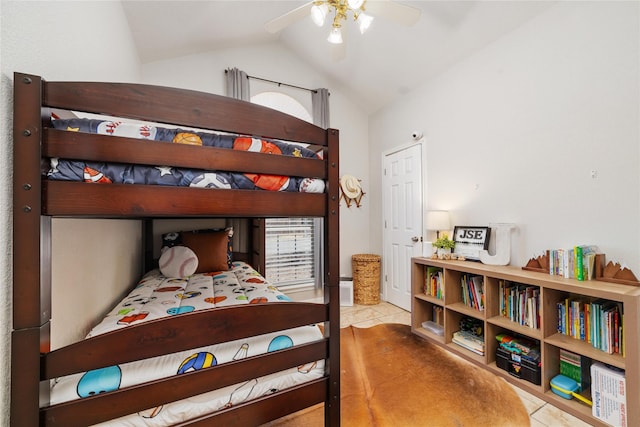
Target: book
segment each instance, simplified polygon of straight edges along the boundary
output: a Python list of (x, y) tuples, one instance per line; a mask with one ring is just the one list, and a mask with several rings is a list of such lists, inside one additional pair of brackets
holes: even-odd
[(575, 278), (575, 259), (574, 248), (569, 248), (567, 251), (567, 257), (566, 255), (567, 263), (567, 271), (565, 276), (563, 277), (568, 278)]
[(565, 254), (564, 249), (557, 249), (556, 252), (556, 257), (555, 274), (560, 276), (564, 276), (564, 258)]
[(578, 392), (581, 392), (589, 388), (591, 383), (590, 370), (591, 364), (592, 362), (590, 358), (562, 349), (560, 349), (560, 374), (564, 375), (574, 380), (578, 383)]
[(478, 275), (473, 275), (463, 274), (461, 277), (462, 302), (467, 306), (475, 309), (479, 311), (484, 311), (484, 288), (483, 277)]
[(575, 278), (580, 281), (584, 280), (583, 269), (583, 258), (582, 247), (577, 245), (574, 249), (575, 263)]
[(575, 247), (564, 249), (559, 249), (562, 253), (562, 265), (560, 269), (561, 271), (559, 275), (565, 278), (575, 278)]
[(592, 300), (591, 298), (570, 296), (556, 303), (557, 321), (557, 332), (586, 342), (599, 350), (616, 353), (620, 352), (621, 342), (622, 318), (621, 313), (623, 304), (601, 299)]
[(613, 426), (628, 426), (627, 416), (626, 415), (628, 411), (626, 397), (626, 380), (624, 371), (598, 362), (591, 364), (591, 389), (593, 405), (592, 408), (592, 415), (596, 418), (605, 422)]
[(595, 277), (597, 246), (593, 245), (580, 245), (565, 249), (566, 248), (551, 249), (547, 250), (550, 275), (556, 275), (567, 278), (574, 278), (578, 280), (593, 280)]
[(462, 347), (475, 353), (480, 355), (484, 355), (485, 348), (484, 341), (483, 337), (474, 334), (468, 331), (463, 331), (461, 330), (454, 333), (452, 338), (452, 342)]
[(599, 249), (594, 245), (581, 245), (574, 247), (574, 253), (575, 265), (574, 269), (575, 273), (575, 278), (580, 281), (593, 279), (595, 274), (595, 255)]
[(444, 299), (443, 273), (441, 268), (433, 267), (426, 267), (425, 281), (424, 286), (424, 293), (427, 295), (432, 296), (440, 300)]
[(499, 294), (500, 298), (499, 305), (500, 315), (521, 325), (536, 329), (539, 328), (540, 320), (540, 314), (539, 310), (540, 302), (540, 290), (537, 286), (533, 286), (501, 280), (499, 283)]

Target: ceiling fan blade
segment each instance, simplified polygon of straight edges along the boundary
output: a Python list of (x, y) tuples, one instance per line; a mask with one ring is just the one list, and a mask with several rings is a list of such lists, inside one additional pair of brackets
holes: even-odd
[(310, 14), (311, 8), (313, 6), (313, 2), (309, 2), (278, 17), (270, 21), (265, 24), (265, 30), (270, 33), (276, 33), (288, 26), (304, 18)]
[(366, 11), (372, 15), (395, 22), (395, 23), (406, 26), (410, 26), (416, 23), (419, 19), (421, 15), (421, 10), (416, 8), (389, 0), (371, 0), (366, 2), (365, 7)]

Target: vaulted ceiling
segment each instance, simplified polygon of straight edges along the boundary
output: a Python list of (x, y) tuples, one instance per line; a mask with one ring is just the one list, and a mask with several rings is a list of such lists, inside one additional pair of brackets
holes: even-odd
[[(369, 112), (374, 112), (420, 85), (456, 62), (520, 26), (552, 5), (551, 1), (516, 0), (512, 1), (459, 1), (455, 0), (433, 1), (393, 1), (421, 10), (421, 15), (416, 24), (406, 28), (382, 16), (376, 16), (372, 25), (362, 36), (354, 23), (348, 22), (343, 26), (346, 50), (342, 59), (335, 61), (331, 44), (326, 41), (330, 25), (319, 28), (306, 16), (276, 34), (267, 33), (264, 26), (267, 22), (309, 2), (307, 1), (243, 1), (142, 1), (122, 0), (123, 5), (139, 55), (143, 63), (191, 54), (272, 42), (280, 43), (299, 58), (337, 82)], [(371, 2), (389, 0), (367, 0)]]

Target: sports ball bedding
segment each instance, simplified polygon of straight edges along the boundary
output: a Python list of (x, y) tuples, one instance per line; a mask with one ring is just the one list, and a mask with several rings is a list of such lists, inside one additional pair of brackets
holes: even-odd
[[(133, 290), (89, 333), (88, 337), (94, 336), (141, 322), (193, 311), (198, 309), (243, 304), (290, 301), (288, 297), (269, 284), (258, 272), (244, 262), (234, 261), (230, 270), (192, 275), (186, 278), (166, 278), (157, 269), (147, 273)], [(310, 325), (263, 335), (175, 353), (144, 360), (113, 366), (51, 380), (51, 405), (114, 390), (164, 377), (178, 375), (240, 359), (322, 339), (323, 335), (318, 326)], [(230, 407), (236, 404), (305, 382), (322, 376), (324, 372), (324, 361), (317, 362), (251, 380), (117, 419), (100, 425), (137, 426), (165, 426)]]
[[(83, 161), (54, 158), (50, 160), (50, 169), (47, 175), (49, 179), (107, 183), (142, 184), (225, 189), (240, 189), (323, 193), (325, 189), (324, 181), (320, 179), (281, 176), (277, 175), (240, 173), (219, 171), (213, 171), (163, 166), (153, 166)], [(274, 140), (268, 140), (228, 134), (219, 134), (179, 129), (171, 129), (150, 125), (92, 119), (78, 119), (52, 119), (54, 128), (62, 130), (143, 139), (164, 142), (232, 149), (306, 158), (319, 158), (316, 153), (300, 145)]]

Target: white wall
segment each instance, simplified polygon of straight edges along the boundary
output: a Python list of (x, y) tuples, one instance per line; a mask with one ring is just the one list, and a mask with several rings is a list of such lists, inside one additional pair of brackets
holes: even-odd
[(115, 301), (121, 301), (141, 274), (142, 244), (142, 227), (140, 221), (132, 221), (100, 219), (52, 218), (52, 289), (51, 350), (76, 342), (85, 337), (95, 325), (97, 319), (104, 317), (113, 307)]
[[(41, 75), (49, 80), (137, 81), (139, 77), (137, 55), (134, 48), (120, 2), (23, 2), (3, 0), (0, 4), (1, 34), (1, 45), (0, 124), (0, 194), (0, 205), (3, 209), (0, 227), (0, 244), (2, 255), (0, 259), (0, 300), (5, 301), (0, 312), (0, 425), (9, 425), (10, 377), (10, 335), (12, 324), (12, 295), (11, 291), (12, 239), (11, 219), (12, 193), (12, 132), (13, 72), (17, 71)], [(76, 230), (55, 241), (54, 245), (78, 247), (82, 244), (81, 234)], [(85, 243), (100, 245), (99, 240)], [(67, 270), (73, 271), (73, 264)]]
[[(370, 183), (368, 157), (368, 116), (343, 94), (338, 86), (315, 70), (299, 60), (287, 50), (276, 44), (267, 44), (252, 47), (223, 50), (144, 64), (141, 70), (142, 79), (146, 83), (191, 89), (226, 95), (224, 69), (236, 67), (246, 72), (251, 76), (282, 82), (310, 89), (325, 87), (330, 90), (330, 126), (340, 130), (340, 175), (351, 174), (361, 179), (365, 194), (361, 208), (352, 207), (348, 209), (343, 202), (340, 209), (341, 234), (340, 239), (341, 276), (351, 276), (351, 254), (368, 252), (370, 247), (370, 235), (369, 218), (372, 205), (369, 196)], [(309, 96), (305, 91), (298, 91), (300, 97)], [(274, 84), (272, 90), (278, 89)], [(249, 83), (255, 87), (257, 83)]]
[[(485, 225), (502, 222), (516, 223), (518, 229), (512, 233), (511, 264), (522, 265), (545, 250), (582, 244), (596, 244), (609, 260), (621, 262), (640, 276), (639, 129), (640, 109), (640, 57), (639, 3), (635, 2), (560, 2), (528, 23), (451, 68), (395, 104), (370, 118), (370, 170), (380, 170), (381, 152), (404, 142), (413, 129), (425, 130), (427, 153), (427, 208), (451, 210), (453, 225)], [(380, 209), (372, 208), (371, 227), (375, 230), (382, 230)], [(372, 206), (380, 206), (378, 175), (372, 174), (375, 197)], [(372, 250), (381, 251), (382, 234), (373, 232)], [(597, 178), (591, 178), (591, 170), (596, 170)]]

